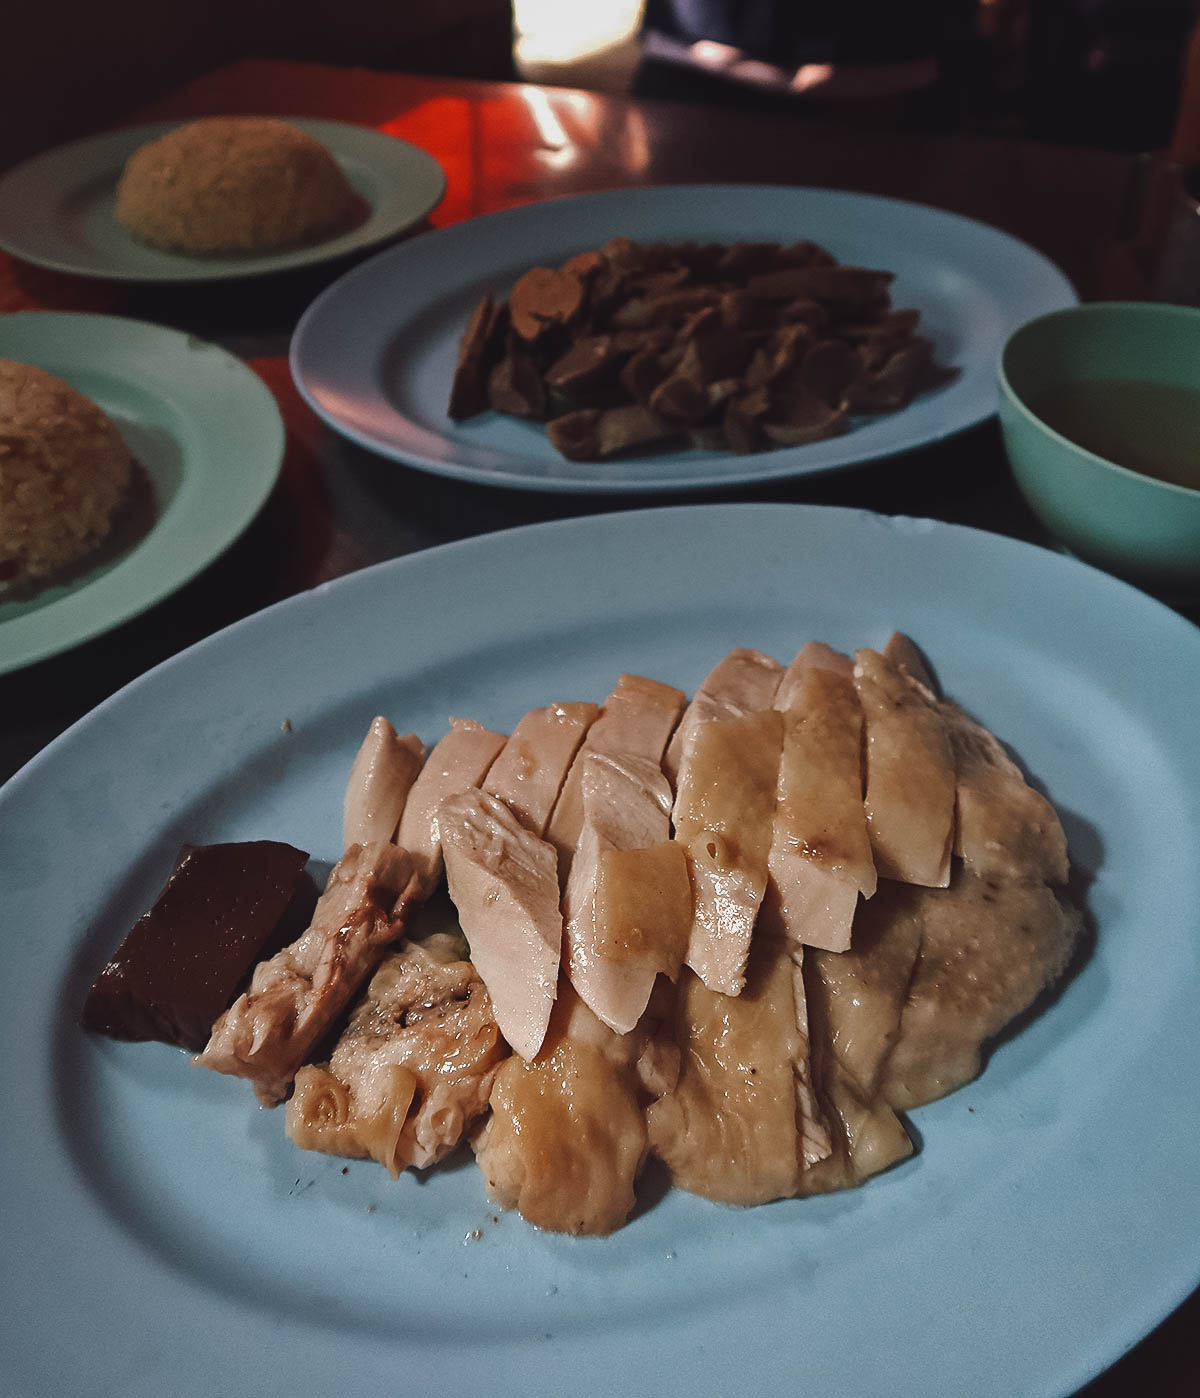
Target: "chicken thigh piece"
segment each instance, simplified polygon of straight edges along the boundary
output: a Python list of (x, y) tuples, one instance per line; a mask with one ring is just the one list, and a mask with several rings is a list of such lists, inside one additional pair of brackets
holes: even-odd
[(506, 1208), (516, 1208), (529, 1223), (549, 1230), (573, 1234), (608, 1234), (624, 1224), (636, 1203), (635, 1186), (646, 1155), (646, 1126), (638, 1101), (634, 1056), (639, 1045), (634, 1036), (619, 1036), (602, 1024), (584, 1005), (564, 978), (547, 1037), (536, 1059), (509, 1058), (498, 1069), (491, 1093), (491, 1112), (474, 1145), (489, 1199)]
[(486, 1111), (495, 1069), (508, 1056), (485, 986), (466, 957), (463, 939), (438, 932), (420, 943), (405, 942), (385, 957), (325, 1065), (306, 1065), (297, 1072), (294, 1092), (285, 1109), (287, 1134), (298, 1146), (337, 1155), (376, 1159), (395, 1178), (404, 1168), (432, 1166), (455, 1149)]
[(897, 1040), (885, 1067), (881, 1090), (896, 1109), (908, 1109), (948, 1094), (979, 1075), (985, 1044), (1059, 978), (1074, 952), (1082, 916), (1043, 883), (979, 876), (960, 864), (947, 891), (920, 891), (918, 914), (921, 920), (920, 950), (902, 1012)]
[(794, 966), (788, 950), (777, 938), (757, 937), (751, 951), (745, 988), (736, 998), (708, 988), (695, 974), (684, 972), (679, 988), (674, 1026), (681, 1053), (677, 1085), (645, 1108), (650, 1149), (666, 1164), (675, 1186), (723, 1203), (750, 1205), (797, 1194), (807, 1166), (802, 1139), (811, 1125), (801, 1120), (798, 1071), (807, 1072), (808, 1044), (803, 1042), (795, 996)]
[(194, 1061), (201, 1066), (250, 1080), (262, 1105), (275, 1105), (287, 1094), (295, 1074), (376, 969), (387, 948), (401, 936), (406, 918), (423, 893), (411, 856), (393, 844), (381, 841), (350, 847), (332, 871), (306, 931), (296, 941), (256, 967), (249, 987), (215, 1023), (207, 1046)]

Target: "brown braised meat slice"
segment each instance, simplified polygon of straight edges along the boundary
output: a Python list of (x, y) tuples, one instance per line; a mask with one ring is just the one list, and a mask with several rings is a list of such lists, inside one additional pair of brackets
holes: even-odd
[[(755, 452), (774, 443), (796, 446), (846, 430), (849, 414), (893, 411), (936, 380), (929, 343), (914, 334), (916, 311), (890, 311), (891, 272), (840, 264), (814, 243), (739, 242), (731, 245), (638, 243), (614, 236), (596, 252), (578, 254), (559, 268), (533, 267), (518, 280), (505, 307), (477, 310), (465, 337), (450, 408), (455, 417), (485, 406), (519, 418), (549, 421), (548, 439), (568, 460), (601, 460), (655, 442), (684, 440), (712, 451)], [(511, 327), (504, 346), (501, 322)]]
[(268, 946), (295, 898), (311, 900), (315, 892), (303, 871), (308, 854), (282, 842), (256, 841), (202, 846), (183, 845), (170, 878), (153, 906), (137, 921), (89, 991), (80, 1019), (83, 1028), (122, 1040), (157, 1040), (198, 1051), (206, 1044), (214, 1021), (229, 1005), (242, 982)]
[(483, 411), (487, 405), (488, 354), (500, 313), (491, 294), (487, 293), (475, 308), (460, 341), (457, 363), (450, 394), (449, 415), (456, 420), (468, 418)]

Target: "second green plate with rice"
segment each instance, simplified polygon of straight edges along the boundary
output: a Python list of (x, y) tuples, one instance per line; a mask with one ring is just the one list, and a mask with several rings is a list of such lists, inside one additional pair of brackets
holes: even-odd
[(284, 426), (272, 392), (244, 362), (215, 345), (164, 327), (119, 317), (31, 311), (0, 317), (0, 357), (26, 362), (61, 377), (100, 406), (116, 424), (142, 472), (142, 496), (135, 513), (98, 552), (65, 577), (26, 596), (0, 597), (0, 675), (70, 649), (137, 615), (185, 584), (233, 543), (255, 517), (277, 480), (285, 448)]

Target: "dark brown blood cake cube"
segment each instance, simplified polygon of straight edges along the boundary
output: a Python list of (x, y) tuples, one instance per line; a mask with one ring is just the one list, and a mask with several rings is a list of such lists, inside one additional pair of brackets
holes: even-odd
[(158, 1040), (198, 1051), (207, 1044), (213, 1022), (227, 1008), (254, 965), (274, 943), (277, 929), (297, 926), (295, 903), (316, 898), (312, 882), (303, 872), (308, 854), (282, 842), (252, 841), (201, 846), (183, 845), (169, 880), (153, 906), (140, 917), (91, 988), (82, 1010), (81, 1025), (88, 1030), (122, 1040)]

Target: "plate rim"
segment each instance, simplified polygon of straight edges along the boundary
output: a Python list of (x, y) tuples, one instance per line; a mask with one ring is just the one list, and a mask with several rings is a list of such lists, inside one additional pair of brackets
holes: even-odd
[(338, 148), (330, 150), (339, 165), (350, 143), (382, 153), (402, 149), (406, 160), (431, 181), (430, 191), (408, 209), (378, 217), (374, 210), (363, 223), (345, 233), (306, 246), (242, 258), (197, 259), (153, 248), (145, 251), (171, 261), (159, 268), (133, 269), (104, 262), (47, 253), (5, 220), (4, 209), (20, 208), (24, 184), (94, 151), (123, 150), (122, 163), (138, 146), (200, 118), (177, 118), (117, 127), (60, 144), (24, 159), (0, 176), (0, 249), (17, 259), (53, 271), (86, 278), (138, 285), (162, 284), (177, 285), (235, 281), (309, 268), (373, 249), (415, 227), (441, 203), (448, 185), (442, 164), (420, 145), (371, 126), (334, 119), (295, 115), (277, 117)]
[[(793, 198), (870, 211), (881, 217), (897, 210), (1006, 250), (1039, 278), (1044, 300), (1024, 318), (1080, 304), (1073, 282), (1052, 259), (1022, 239), (982, 220), (914, 200), (815, 185), (729, 181), (661, 183), (561, 194), (500, 209), (426, 232), (400, 246), (383, 249), (331, 282), (304, 310), (291, 336), (288, 359), (293, 382), (304, 401), (333, 431), (377, 456), (452, 479), (509, 489), (574, 494), (644, 494), (690, 490), (717, 491), (760, 482), (827, 475), (935, 445), (987, 421), (997, 411), (998, 397), (990, 357), (985, 365), (993, 380), (988, 401), (907, 441), (842, 452), (843, 443), (853, 443), (853, 433), (804, 447), (778, 448), (741, 457), (731, 453), (691, 453), (696, 469), (680, 476), (655, 474), (655, 456), (622, 459), (638, 468), (637, 474), (615, 479), (604, 476), (602, 464), (551, 461), (544, 473), (520, 469), (523, 461), (545, 466), (546, 461), (497, 448), (464, 448), (438, 427), (425, 429), (390, 401), (381, 384), (380, 364), (405, 323), (398, 314), (387, 336), (371, 334), (375, 355), (370, 382), (353, 385), (357, 402), (366, 398), (388, 418), (393, 430), (388, 438), (347, 422), (326, 399), (319, 379), (320, 347), (330, 334), (328, 323), (360, 285), (384, 277), (394, 262), (402, 280), (405, 259), (422, 259), (434, 238), (452, 259), (455, 242), (477, 241), (511, 225), (519, 227), (562, 209), (617, 205), (626, 200), (682, 202), (733, 195), (743, 200)], [(411, 445), (413, 439), (441, 443), (446, 450), (438, 457)], [(478, 454), (495, 458), (496, 466), (475, 465), (466, 459)], [(891, 427), (907, 410), (872, 420)], [(712, 467), (713, 462), (737, 463), (735, 472)], [(978, 358), (973, 371), (983, 373), (985, 359)], [(844, 458), (823, 464), (820, 458), (832, 454)], [(1011, 334), (1023, 320), (1014, 320), (1004, 331)], [(994, 345), (997, 360), (1003, 343)]]
[[(134, 548), (94, 580), (83, 575), (66, 595), (26, 613), (0, 621), (0, 675), (12, 673), (69, 651), (132, 620), (183, 588), (236, 542), (259, 514), (280, 478), (287, 444), (287, 432), (279, 404), (268, 386), (246, 361), (214, 342), (168, 326), (136, 318), (83, 312), (20, 311), (0, 315), (0, 350), (7, 349), (5, 327), (11, 324), (34, 328), (34, 334), (92, 330), (111, 338), (113, 343), (168, 344), (187, 353), (215, 355), (238, 389), (245, 411), (254, 415), (267, 441), (268, 453), (259, 459), (252, 489), (244, 490), (239, 505), (205, 547), (193, 550), (180, 565), (164, 570), (156, 565), (170, 556), (152, 542), (160, 516)], [(123, 582), (137, 581), (150, 564), (158, 580), (142, 594), (132, 595), (126, 586), (120, 601), (103, 615), (85, 615), (62, 628), (62, 606), (120, 571)], [(172, 433), (180, 452), (184, 479), (195, 456), (195, 443), (189, 449)], [(185, 403), (192, 394), (191, 380), (173, 383)], [(125, 372), (109, 376), (143, 385)], [(22, 347), (28, 355), (29, 340)]]
[[(662, 519), (677, 512), (719, 511), (743, 513), (787, 510), (794, 519), (801, 513), (885, 523), (918, 533), (933, 530), (966, 536), (963, 543), (1012, 549), (1018, 557), (1028, 557), (1031, 549), (1053, 576), (1068, 580), (1086, 579), (1168, 625), (1197, 655), (1200, 636), (1187, 620), (1136, 589), (1075, 560), (1021, 541), (966, 526), (899, 516), (880, 516), (868, 511), (829, 506), (736, 503), (719, 505), (688, 505), (633, 512)], [(136, 678), (53, 741), (0, 789), (0, 815), (47, 766), (53, 766), (61, 752), (64, 759), (87, 725), (122, 702), (134, 689), (153, 686), (166, 670), (188, 668), (208, 647), (219, 647), (232, 631), (252, 633), (253, 629), (273, 624), (270, 618), (290, 608), (294, 612), (323, 607), (331, 591), (368, 591), (385, 569), (401, 573), (418, 566), (432, 549), (383, 562), (279, 603), (230, 625)], [(1122, 1328), (1121, 1337), (1108, 1336), (1106, 1346), (1098, 1346), (1094, 1335), (1078, 1347), (1075, 1366), (1060, 1364), (1055, 1376), (1082, 1384), (1113, 1362), (1192, 1292), (1199, 1277), (1194, 1262), (1186, 1284), (1162, 1282), (1154, 1299), (1145, 1296), (1137, 1318)], [(616, 512), (537, 523), (497, 532), (504, 535), (527, 536), (534, 531), (590, 530), (597, 524), (628, 519), (631, 512)], [(481, 535), (437, 547), (442, 554), (488, 547), (496, 535)]]

